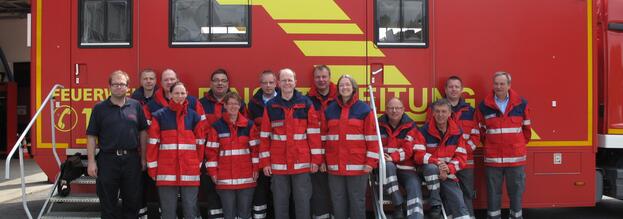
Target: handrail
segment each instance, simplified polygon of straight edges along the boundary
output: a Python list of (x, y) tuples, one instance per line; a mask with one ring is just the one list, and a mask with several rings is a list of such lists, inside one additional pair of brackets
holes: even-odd
[(60, 160), (56, 151), (55, 138), (54, 116), (53, 95), (57, 88), (63, 88), (65, 87), (59, 84), (55, 84), (50, 91), (45, 99), (40, 106), (35, 114), (32, 118), (27, 126), (23, 131), (15, 144), (8, 155), (6, 159), (5, 168), (5, 179), (10, 179), (10, 162), (12, 157), (19, 148), (20, 177), (21, 181), (22, 205), (26, 214), (29, 219), (33, 219), (29, 209), (27, 205), (26, 189), (24, 173), (24, 160), (23, 156), (24, 154), (22, 142), (28, 132), (36, 120), (40, 115), (43, 109), (49, 101), (51, 109), (52, 141), (53, 152), (59, 167), (60, 165)]
[(47, 96), (29, 123), (20, 136), (10, 152), (7, 156), (6, 158), (5, 167), (5, 179), (10, 179), (10, 162), (12, 157), (16, 151), (19, 147), (18, 147), (23, 140), (38, 117), (47, 103), (48, 103), (53, 96), (54, 92), (57, 88), (63, 88), (65, 87), (59, 84), (55, 84), (52, 88)]
[[(381, 219), (385, 219), (386, 217), (382, 209), (383, 205), (383, 186), (386, 179), (386, 171), (385, 167), (386, 165), (385, 160), (382, 140), (380, 132), (379, 124), (377, 119), (375, 119), (375, 126), (378, 144), (379, 146), (379, 151), (378, 155), (379, 159), (379, 179), (378, 184), (379, 182), (378, 204), (380, 208), (377, 214)], [(375, 118), (377, 114), (372, 85), (369, 85), (368, 88), (370, 99), (370, 104), (374, 114)]]

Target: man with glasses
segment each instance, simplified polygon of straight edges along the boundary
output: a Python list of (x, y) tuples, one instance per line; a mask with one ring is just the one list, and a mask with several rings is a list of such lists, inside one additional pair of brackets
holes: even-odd
[[(87, 138), (88, 175), (96, 177), (97, 194), (99, 198), (101, 207), (101, 217), (106, 219), (129, 218), (134, 219), (138, 217), (142, 190), (141, 175), (141, 169), (145, 169), (145, 154), (139, 154), (139, 150), (145, 152), (147, 137), (147, 121), (139, 102), (126, 96), (128, 89), (129, 77), (127, 73), (117, 70), (110, 75), (109, 80), (111, 95), (108, 99), (95, 105), (92, 112), (86, 132)], [(118, 193), (123, 202), (121, 209), (117, 205), (119, 200)], [(95, 147), (101, 149), (95, 157)]]

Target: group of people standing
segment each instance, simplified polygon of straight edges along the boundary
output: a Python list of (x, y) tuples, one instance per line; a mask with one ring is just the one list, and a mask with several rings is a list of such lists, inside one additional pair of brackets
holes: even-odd
[[(336, 84), (331, 82), (331, 71), (326, 65), (317, 65), (313, 71), (313, 86), (306, 96), (297, 90), (297, 74), (287, 67), (276, 74), (270, 71), (261, 72), (259, 83), (260, 89), (251, 97), (248, 106), (237, 93), (230, 91), (228, 72), (220, 68), (211, 73), (211, 88), (200, 100), (190, 95), (174, 70), (168, 68), (162, 72), (160, 86), (156, 85), (156, 72), (148, 68), (140, 73), (141, 86), (127, 99), (129, 75), (122, 71), (114, 71), (109, 78), (111, 96), (94, 107), (87, 130), (88, 174), (97, 177), (97, 191), (102, 207), (102, 218), (137, 218), (146, 184), (156, 183), (162, 218), (176, 218), (179, 197), (184, 218), (196, 218), (200, 216), (197, 206), (198, 196), (205, 197), (208, 204), (208, 218), (365, 218), (365, 202), (369, 176), (378, 166), (379, 156), (385, 156), (387, 175), (384, 187), (394, 206), (394, 218), (423, 218), (422, 178), (430, 194), (431, 216), (441, 218), (442, 205), (453, 218), (474, 218), (472, 200), (474, 196), (473, 152), (482, 141), (487, 177), (488, 218), (501, 218), (501, 183), (505, 177), (511, 203), (510, 218), (522, 218), (521, 201), (525, 183), (526, 144), (530, 138), (530, 123), (526, 101), (510, 89), (511, 75), (505, 72), (498, 72), (493, 76), (494, 91), (475, 109), (464, 101), (462, 80), (456, 76), (448, 78), (445, 85), (446, 98), (433, 102), (424, 125), (420, 127), (407, 115), (401, 99), (393, 98), (386, 102), (386, 112), (378, 119), (369, 106), (358, 98), (358, 83), (349, 75), (341, 75)], [(384, 151), (379, 151), (376, 123), (378, 123)], [(123, 201), (121, 209), (117, 206), (118, 192)], [(141, 180), (141, 171), (146, 171), (149, 179)], [(403, 198), (401, 186), (407, 194)], [(95, 147), (100, 150), (96, 157)]]

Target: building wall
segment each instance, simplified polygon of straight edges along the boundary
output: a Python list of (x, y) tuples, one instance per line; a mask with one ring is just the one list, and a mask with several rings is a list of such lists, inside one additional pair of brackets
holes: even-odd
[(30, 62), (30, 49), (27, 45), (27, 18), (12, 18), (10, 19), (0, 19), (0, 46), (4, 52), (10, 67), (13, 72), (13, 63), (18, 62)]

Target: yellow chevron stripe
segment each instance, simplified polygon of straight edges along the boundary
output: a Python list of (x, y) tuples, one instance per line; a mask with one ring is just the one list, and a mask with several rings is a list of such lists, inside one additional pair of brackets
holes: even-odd
[(355, 24), (351, 23), (279, 23), (282, 29), (288, 34), (363, 34), (362, 30)]
[[(368, 81), (368, 77), (369, 75), (368, 71), (369, 66), (363, 65), (328, 65), (334, 73), (331, 77), (332, 81), (336, 83), (340, 76), (344, 74), (348, 74), (352, 76), (355, 80), (361, 83)], [(384, 79), (384, 85), (412, 85), (409, 81), (399, 69), (394, 65), (386, 65), (385, 67), (383, 81)]]
[(216, 0), (221, 5), (243, 5), (250, 4), (263, 6), (264, 8), (273, 19), (278, 20), (351, 20), (342, 9), (332, 0)]
[(368, 57), (385, 57), (382, 51), (375, 47), (374, 43), (370, 41), (326, 41), (304, 40), (295, 40), (294, 42), (304, 54), (306, 56), (336, 57), (366, 57), (366, 48), (367, 46)]

